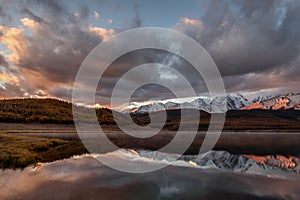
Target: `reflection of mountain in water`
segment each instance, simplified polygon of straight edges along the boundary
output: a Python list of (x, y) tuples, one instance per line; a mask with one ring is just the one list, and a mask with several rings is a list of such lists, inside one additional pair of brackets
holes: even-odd
[[(242, 156), (232, 155), (226, 152), (211, 152), (197, 156), (184, 156), (178, 161), (173, 162), (175, 156), (170, 154), (140, 150), (118, 150), (118, 151), (101, 155), (85, 155), (46, 164), (39, 164), (36, 168), (29, 167), (22, 171), (5, 170), (0, 172), (0, 199), (109, 199), (138, 199), (142, 197), (147, 199), (201, 199), (205, 198), (212, 199), (299, 199), (300, 195), (300, 175), (291, 171), (290, 172), (273, 167), (258, 163), (251, 159)], [(154, 163), (164, 162), (174, 164), (161, 170), (144, 174), (132, 174), (120, 172), (107, 167), (103, 165), (95, 159), (93, 159), (99, 157), (105, 157), (109, 159), (113, 159), (121, 165), (127, 165), (129, 160), (134, 168), (135, 162)]]
[[(185, 155), (178, 160), (182, 160), (196, 167), (203, 168), (208, 168), (225, 170), (229, 170), (235, 172), (242, 172), (252, 174), (258, 174), (271, 175), (275, 172), (285, 171), (288, 170), (291, 172), (299, 173), (300, 171), (298, 166), (300, 163), (300, 159), (297, 157), (271, 156), (249, 156), (237, 155), (231, 154), (225, 151), (211, 151), (204, 154), (195, 156), (191, 156)], [(177, 157), (166, 153), (140, 150), (136, 152), (139, 156), (151, 159), (158, 160), (164, 160), (173, 161)]]

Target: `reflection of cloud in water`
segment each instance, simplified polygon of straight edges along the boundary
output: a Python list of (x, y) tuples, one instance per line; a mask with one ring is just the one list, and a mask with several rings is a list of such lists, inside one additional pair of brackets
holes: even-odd
[[(179, 199), (186, 198), (195, 198), (246, 199), (252, 199), (257, 197), (287, 199), (299, 199), (300, 195), (300, 178), (298, 174), (294, 174), (290, 176), (278, 178), (267, 176), (262, 176), (230, 172), (212, 169), (202, 169), (192, 165), (187, 161), (181, 161), (174, 164), (178, 166), (172, 166), (155, 172), (144, 174), (131, 174), (119, 172), (102, 165), (91, 155), (85, 155), (51, 163), (41, 164), (35, 168), (29, 167), (21, 171), (6, 170), (0, 172), (0, 199), (14, 199), (18, 198), (25, 199), (108, 199), (123, 199), (142, 198), (156, 199), (175, 198)], [(121, 165), (127, 159), (148, 162), (155, 162), (147, 157), (137, 159), (138, 153), (127, 151), (120, 151), (104, 155), (109, 158), (112, 157), (118, 158)], [(163, 162), (167, 162), (164, 156), (160, 155)], [(143, 156), (147, 156), (145, 151)]]

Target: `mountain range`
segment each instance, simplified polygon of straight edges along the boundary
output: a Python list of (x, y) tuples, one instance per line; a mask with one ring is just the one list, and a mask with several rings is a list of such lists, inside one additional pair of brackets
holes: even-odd
[(132, 104), (120, 112), (126, 113), (127, 112), (140, 114), (145, 113), (155, 112), (164, 110), (185, 109), (198, 109), (210, 113), (222, 113), (226, 112), (230, 110), (242, 110), (265, 109), (263, 110), (293, 109), (297, 110), (300, 109), (300, 94), (289, 93), (289, 94), (284, 95), (266, 96), (268, 97), (260, 96), (251, 101), (250, 101), (245, 97), (241, 94), (229, 94), (225, 96), (205, 97), (198, 97), (191, 101), (185, 101), (179, 103), (171, 100), (162, 102), (163, 101), (155, 101), (148, 104), (141, 105), (134, 103), (130, 103)]
[[(240, 95), (229, 95), (225, 97), (203, 98), (199, 98), (186, 103), (165, 103), (153, 104), (141, 107), (136, 107), (137, 111), (130, 113), (130, 116), (135, 123), (143, 126), (149, 124), (151, 120), (147, 111), (151, 108), (153, 112), (151, 117), (159, 119), (165, 112), (158, 109), (167, 109), (167, 118), (164, 127), (165, 130), (176, 131), (181, 123), (181, 111), (185, 110), (190, 120), (184, 121), (185, 130), (190, 130), (191, 125), (199, 122), (198, 131), (206, 131), (210, 123), (211, 116), (210, 112), (200, 110), (204, 108), (208, 111), (217, 110), (219, 106), (210, 106), (219, 102), (227, 103), (221, 109), (227, 109), (224, 130), (231, 131), (258, 130), (295, 131), (300, 130), (300, 122), (299, 112), (297, 107), (300, 94), (289, 94), (284, 96), (277, 96), (269, 99), (255, 100), (249, 103), (247, 99)], [(43, 124), (47, 123), (58, 124), (73, 124), (73, 116), (72, 103), (53, 99), (13, 99), (9, 100), (0, 100), (0, 122), (17, 123), (39, 123)], [(115, 112), (113, 117), (112, 110), (105, 108), (96, 108), (96, 114), (100, 124), (112, 125), (111, 127), (118, 129), (115, 122), (116, 116), (119, 122), (126, 124), (131, 120), (123, 114), (119, 112)], [(90, 114), (95, 112), (95, 108), (90, 108), (83, 106), (78, 106), (78, 108), (74, 111), (76, 115), (82, 116), (82, 122), (89, 123), (93, 121)], [(264, 105), (268, 102), (272, 107), (268, 107), (257, 108), (253, 105)], [(201, 120), (197, 119), (194, 114), (199, 111)], [(157, 127), (157, 123), (151, 123), (151, 127)], [(179, 109), (182, 104), (186, 108)], [(284, 104), (284, 107), (276, 106)], [(190, 108), (188, 106), (195, 106)]]

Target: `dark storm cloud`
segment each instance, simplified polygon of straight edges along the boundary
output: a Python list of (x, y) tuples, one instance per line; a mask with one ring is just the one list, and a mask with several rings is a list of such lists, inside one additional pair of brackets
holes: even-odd
[[(208, 50), (223, 75), (226, 91), (231, 92), (250, 90), (260, 90), (265, 88), (286, 87), (299, 81), (300, 30), (299, 28), (300, 14), (296, 11), (300, 10), (300, 1), (260, 1), (256, 0), (252, 1), (237, 1), (233, 0), (223, 1), (203, 1), (201, 5), (204, 11), (203, 17), (195, 20), (182, 20), (173, 27), (187, 34), (201, 43)], [(203, 80), (193, 69), (188, 63), (182, 60), (177, 61), (172, 57), (167, 54), (148, 51), (142, 55), (134, 54), (127, 55), (127, 59), (124, 59), (114, 65), (114, 69), (106, 74), (110, 77), (109, 82), (103, 81), (103, 87), (106, 88), (105, 93), (99, 92), (103, 97), (109, 98), (115, 83), (122, 74), (131, 67), (140, 64), (150, 62), (157, 62), (167, 64), (162, 62), (166, 58), (173, 59), (172, 67), (176, 69), (186, 76), (198, 94), (208, 91)], [(135, 99), (144, 100), (151, 97), (159, 97), (164, 98), (169, 95), (164, 89), (153, 86), (147, 86), (147, 93), (145, 88), (141, 88), (136, 94)], [(154, 70), (146, 75), (159, 78), (159, 73)]]
[[(102, 77), (99, 83), (98, 92), (98, 96), (101, 97), (102, 103), (109, 103), (112, 92), (117, 82), (122, 76), (124, 74), (134, 67), (137, 66), (149, 63), (158, 63), (166, 65), (171, 67), (175, 69), (187, 79), (194, 88), (196, 93), (207, 91), (206, 85), (204, 84), (201, 76), (187, 61), (183, 59), (179, 56), (162, 50), (154, 49), (143, 49), (130, 52), (120, 57), (116, 60), (107, 68)], [(141, 101), (161, 98), (162, 99), (172, 98), (175, 96), (163, 87), (153, 84), (140, 88), (136, 91), (132, 100)], [(153, 66), (152, 68), (148, 68), (147, 73), (137, 74), (136, 77), (137, 81), (151, 78), (152, 82), (164, 82), (165, 78), (167, 82), (171, 82), (176, 88), (184, 90), (183, 84), (175, 78), (173, 79), (168, 79), (168, 75), (172, 75), (168, 70)], [(124, 85), (124, 90), (130, 90), (129, 83), (127, 89)], [(131, 81), (136, 81), (132, 79)]]
[(289, 66), (285, 67), (289, 69), (290, 70), (283, 70), (279, 72), (283, 79), (292, 81), (299, 81), (300, 73), (300, 54), (295, 60), (291, 62)]
[(70, 100), (72, 96), (72, 86), (60, 85), (54, 85), (53, 87), (49, 88), (48, 92), (50, 93), (48, 94), (52, 94), (50, 95), (61, 99)]
[[(185, 33), (200, 42), (208, 51), (216, 63), (224, 79), (227, 91), (251, 90), (255, 89), (275, 87), (297, 82), (300, 75), (300, 13), (300, 1), (292, 0), (283, 1), (277, 0), (212, 0), (208, 1), (202, 0), (199, 4), (204, 13), (198, 18), (193, 19), (183, 16), (173, 28)], [(17, 41), (24, 40), (27, 49), (14, 49), (19, 58), (15, 64), (30, 84), (25, 84), (26, 90), (34, 93), (38, 90), (44, 90), (50, 95), (57, 97), (70, 99), (72, 92), (71, 87), (80, 65), (89, 52), (98, 44), (114, 33), (131, 28), (142, 27), (142, 22), (140, 14), (139, 3), (133, 5), (133, 19), (126, 28), (119, 27), (119, 29), (110, 30), (99, 27), (93, 27), (90, 22), (93, 11), (83, 3), (72, 3), (72, 7), (68, 2), (56, 0), (30, 0), (20, 3), (21, 18), (28, 18), (39, 24), (31, 28), (30, 34), (26, 34), (23, 38), (12, 36)], [(142, 52), (132, 52), (116, 61), (105, 73), (97, 92), (99, 98), (108, 100), (117, 81), (123, 74), (134, 66), (152, 62), (158, 62), (164, 64), (172, 60), (171, 66), (187, 77), (198, 94), (202, 92), (207, 92), (207, 89), (201, 78), (185, 60), (179, 59), (174, 55), (158, 51), (146, 50)], [(169, 92), (164, 89), (153, 85), (140, 89), (135, 95), (135, 99), (158, 97), (166, 98)], [(153, 80), (161, 78), (163, 74), (168, 75), (166, 71), (150, 68), (148, 74), (141, 74), (140, 77), (147, 76), (152, 76)], [(4, 7), (0, 4), (0, 16), (7, 16)], [(0, 65), (7, 65), (4, 59), (0, 56)], [(179, 87), (182, 83), (174, 81)], [(0, 37), (4, 34), (0, 32)]]
[(187, 25), (184, 27), (179, 27), (181, 31), (186, 33), (194, 38), (202, 44), (209, 52), (215, 61), (223, 75), (240, 75), (250, 73), (257, 73), (266, 72), (269, 70), (275, 70), (290, 64), (299, 55), (300, 51), (299, 43), (300, 39), (300, 25), (299, 27), (300, 16), (299, 12), (300, 6), (300, 1), (281, 1), (277, 0), (263, 1), (258, 0), (224, 1), (212, 0), (214, 1), (207, 1), (204, 5), (204, 15), (199, 19), (203, 24), (203, 29), (194, 29), (193, 25)]

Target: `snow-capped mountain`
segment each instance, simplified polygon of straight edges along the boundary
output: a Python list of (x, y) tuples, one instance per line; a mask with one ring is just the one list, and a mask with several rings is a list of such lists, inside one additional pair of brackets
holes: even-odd
[(291, 94), (283, 95), (277, 95), (273, 97), (267, 98), (256, 98), (253, 102), (253, 103), (249, 105), (242, 108), (240, 109), (245, 110), (259, 109), (274, 110), (282, 109), (284, 110), (289, 109), (293, 109), (297, 110), (300, 109), (300, 94), (295, 94), (289, 93)]
[(263, 96), (259, 96), (254, 98), (250, 102), (243, 94), (229, 94), (225, 96), (205, 97), (199, 97), (191, 99), (184, 101), (172, 100), (156, 101), (140, 103), (133, 102), (128, 106), (117, 111), (125, 113), (148, 113), (160, 111), (164, 110), (181, 109), (197, 109), (205, 111), (211, 113), (223, 113), (229, 110), (244, 110), (261, 109), (270, 110), (287, 109), (300, 110), (300, 94), (289, 93), (285, 95)]
[(211, 113), (223, 113), (229, 110), (237, 110), (250, 104), (250, 103), (243, 95), (237, 94), (230, 94), (225, 96), (207, 97), (198, 97), (191, 101), (181, 102), (180, 103), (172, 101), (163, 102), (159, 101), (140, 106), (133, 106), (129, 109), (125, 110), (125, 112), (140, 113), (146, 113), (159, 111), (163, 110), (180, 109), (197, 109), (205, 111)]

